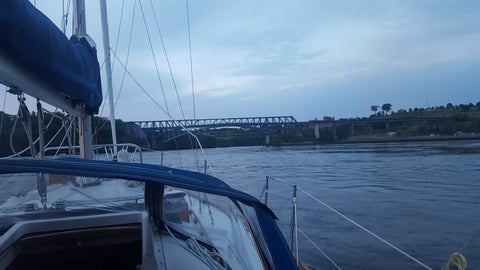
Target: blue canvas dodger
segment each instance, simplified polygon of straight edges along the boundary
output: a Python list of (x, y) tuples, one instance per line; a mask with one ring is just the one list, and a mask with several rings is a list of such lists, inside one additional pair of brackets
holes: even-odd
[(5, 159), (0, 159), (0, 174), (15, 173), (31, 173), (40, 172), (54, 174), (69, 174), (79, 176), (109, 178), (120, 178), (145, 182), (153, 182), (191, 190), (224, 196), (234, 199), (253, 207), (256, 213), (261, 230), (270, 252), (276, 269), (297, 269), (296, 263), (280, 230), (275, 221), (275, 216), (269, 208), (252, 196), (232, 188), (222, 181), (217, 178), (204, 174), (183, 170), (175, 169), (158, 165), (146, 164), (138, 164), (104, 161), (99, 161), (71, 158), (65, 159), (49, 160)]

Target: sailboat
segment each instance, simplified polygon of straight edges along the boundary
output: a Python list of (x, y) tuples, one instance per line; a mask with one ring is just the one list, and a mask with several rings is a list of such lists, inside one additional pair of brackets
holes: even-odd
[(91, 115), (97, 113), (102, 99), (99, 66), (93, 41), (85, 33), (81, 4), (77, 6), (75, 34), (70, 40), (44, 15), (27, 0), (3, 0), (0, 5), (0, 24), (3, 34), (0, 43), (0, 81), (21, 99), (26, 94), (78, 117), (81, 158), (46, 159), (42, 151), (36, 159), (0, 158), (0, 262), (1, 269), (297, 269), (297, 263), (275, 221), (275, 214), (264, 204), (252, 196), (232, 188), (217, 178), (205, 174), (157, 165), (93, 160), (91, 136)]

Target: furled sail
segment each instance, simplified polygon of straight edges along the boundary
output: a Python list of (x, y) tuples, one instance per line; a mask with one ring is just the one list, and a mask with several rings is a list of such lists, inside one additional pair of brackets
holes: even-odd
[[(0, 27), (1, 31), (0, 46), (0, 55), (6, 55), (17, 64), (44, 82), (51, 88), (62, 93), (67, 97), (73, 100), (78, 100), (84, 103), (88, 113), (92, 114), (97, 113), (102, 100), (102, 95), (99, 65), (95, 48), (90, 46), (85, 38), (78, 38), (74, 36), (69, 40), (60, 29), (27, 0), (1, 0), (0, 5)], [(15, 86), (17, 83), (0, 78), (0, 82), (5, 83), (10, 86)]]

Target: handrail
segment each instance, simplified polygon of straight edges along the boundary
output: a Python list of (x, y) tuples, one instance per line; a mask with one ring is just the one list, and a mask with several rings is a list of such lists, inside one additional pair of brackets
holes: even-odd
[[(126, 148), (131, 147), (135, 149), (133, 156), (138, 152), (140, 157), (140, 163), (143, 163), (143, 153), (141, 147), (135, 144), (131, 143), (120, 143), (118, 144), (105, 144), (93, 145), (93, 149), (94, 151), (99, 149), (113, 147), (121, 147), (123, 148), (128, 147)], [(61, 146), (57, 147), (49, 147), (45, 148), (45, 152), (50, 151), (65, 150), (72, 149), (79, 149), (79, 146), (72, 146), (74, 147), (66, 146)], [(134, 160), (134, 157), (131, 159)], [(108, 151), (107, 154), (108, 156)]]

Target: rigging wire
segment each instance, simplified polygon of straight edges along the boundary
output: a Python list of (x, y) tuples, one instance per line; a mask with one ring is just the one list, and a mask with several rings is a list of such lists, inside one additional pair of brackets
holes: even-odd
[[(186, 0), (186, 4), (187, 22), (188, 42), (189, 46), (189, 56), (191, 81), (192, 97), (192, 99), (193, 119), (196, 120), (196, 115), (195, 96), (194, 88), (193, 71), (192, 50), (191, 47), (191, 37), (190, 28), (189, 9), (188, 0)], [(198, 151), (194, 151), (194, 156), (196, 160), (198, 169), (199, 171), (198, 158)]]
[[(127, 53), (125, 67), (129, 66), (128, 65), (130, 53), (132, 37), (133, 35), (133, 29), (135, 16), (136, 6), (136, 2), (138, 1), (134, 1), (134, 3), (132, 19), (130, 26), (129, 41), (128, 40)], [(121, 81), (119, 89), (114, 105), (114, 110), (117, 106), (118, 102), (120, 96), (123, 89), (126, 73), (126, 67), (123, 72)], [(98, 118), (97, 124), (94, 131), (93, 136), (94, 136), (109, 122), (107, 121), (103, 121), (103, 123), (99, 128), (100, 122), (104, 119)], [(115, 51), (110, 48), (110, 50), (112, 54), (116, 55), (117, 49)], [(103, 109), (104, 111), (105, 106), (102, 106), (102, 108), (100, 114), (103, 114)], [(114, 57), (114, 64), (117, 60), (116, 57), (115, 59)], [(118, 37), (117, 40), (118, 42)]]
[[(102, 98), (102, 101), (100, 109), (100, 113), (97, 115), (102, 115), (105, 107), (105, 101), (104, 103)], [(99, 70), (102, 70), (105, 63), (105, 59), (103, 59), (103, 60), (99, 67)], [(93, 129), (95, 130), (97, 129), (99, 121), (98, 123), (97, 121), (97, 126)]]
[(154, 7), (152, 1), (150, 0), (150, 3), (157, 29), (160, 39), (164, 53), (166, 61), (170, 74), (173, 85), (175, 90), (178, 103), (179, 104), (183, 119), (186, 119), (185, 116), (182, 104), (181, 103), (179, 96), (178, 91), (175, 80), (173, 74), (168, 56), (161, 31), (158, 22)]
[[(124, 8), (125, 0), (122, 0), (121, 12), (120, 14), (119, 25), (117, 33), (116, 41), (115, 46), (115, 51), (117, 51), (118, 47), (119, 40), (120, 36), (120, 33), (122, 25), (124, 12)], [(115, 64), (115, 59), (114, 59), (111, 66), (112, 72), (113, 72)]]
[[(68, 140), (71, 140), (70, 135), (69, 135), (75, 121), (73, 116), (70, 117), (70, 119), (66, 119), (69, 121), (69, 127), (67, 128), (65, 124), (65, 119), (62, 119), (62, 128), (53, 136), (55, 137), (59, 134), (62, 129), (65, 129), (65, 134), (61, 142), (54, 155), (54, 157), (57, 157), (58, 154), (65, 141), (66, 138), (70, 139)], [(53, 140), (55, 138), (52, 138), (49, 142), (48, 144), (50, 144)], [(70, 141), (69, 142), (69, 148), (73, 146), (70, 145)], [(70, 155), (70, 151), (69, 149), (69, 153)]]
[(0, 138), (3, 130), (4, 117), (5, 115), (6, 100), (8, 91), (8, 87), (4, 87), (6, 88), (5, 91), (3, 106), (2, 110), (2, 114), (0, 122)]
[[(123, 0), (122, 3), (120, 17), (119, 25), (117, 33), (116, 41), (115, 46), (115, 51), (117, 51), (118, 47), (120, 32), (122, 25), (124, 11), (124, 7), (125, 1)], [(105, 102), (102, 102), (102, 105), (99, 116), (100, 115), (102, 115), (105, 108)], [(97, 132), (98, 126), (100, 122), (100, 120), (98, 120), (94, 130), (94, 134), (98, 133)], [(115, 65), (115, 58), (111, 65), (112, 74)], [(100, 67), (100, 69), (102, 69), (105, 62), (105, 58)], [(105, 121), (100, 128), (101, 129), (104, 127), (105, 123)], [(109, 48), (110, 50), (112, 49), (110, 48)]]
[[(123, 20), (124, 8), (125, 1), (123, 0), (122, 3), (120, 17), (119, 25), (117, 33), (115, 48), (115, 51), (117, 51), (118, 47), (120, 32), (122, 25)], [(100, 118), (97, 122), (97, 123), (95, 126), (94, 132), (93, 136), (94, 135), (98, 132), (98, 129), (101, 129), (105, 126), (106, 122), (104, 122), (100, 128), (98, 128), (98, 127), (100, 123)], [(102, 115), (105, 108), (105, 102), (102, 102), (102, 105), (99, 116), (100, 115)], [(115, 58), (114, 61), (112, 63), (111, 69), (113, 73), (113, 71), (115, 64)], [(100, 69), (102, 69), (105, 62), (105, 58), (100, 67)], [(109, 48), (110, 50), (112, 49), (110, 48)], [(135, 0), (134, 3), (136, 2)], [(114, 106), (115, 108), (115, 103)], [(110, 114), (109, 117), (111, 114), (110, 112)]]
[(318, 250), (338, 269), (341, 270), (341, 269), (323, 250), (311, 239), (299, 228), (297, 228), (300, 233)]
[[(62, 131), (63, 127), (62, 125), (62, 128), (59, 129), (51, 139), (45, 146), (46, 149), (53, 141), (58, 135)], [(65, 138), (66, 137), (64, 137), (61, 142), (58, 149), (60, 149), (60, 148), (62, 145)], [(54, 157), (56, 157), (58, 152), (56, 153), (55, 153)], [(63, 125), (63, 120), (62, 123)]]
[[(197, 136), (195, 135), (189, 130), (180, 122), (179, 122), (154, 99), (139, 82), (135, 78), (128, 70), (115, 53), (114, 52), (114, 57), (116, 57), (119, 63), (125, 70), (127, 74), (137, 86), (160, 110), (166, 114), (168, 118), (174, 122), (175, 124), (179, 126), (194, 138), (198, 144), (204, 158), (206, 158), (206, 155), (204, 150)], [(181, 164), (181, 160), (180, 158), (180, 162)]]
[(58, 157), (57, 156), (60, 150), (63, 145), (64, 142), (68, 135), (66, 126), (65, 125), (65, 121), (62, 121), (62, 127), (56, 135), (58, 135), (62, 129), (65, 129), (66, 131), (65, 135), (63, 137), (61, 142), (54, 155), (54, 157)]
[(189, 48), (189, 55), (190, 67), (191, 83), (192, 97), (193, 111), (193, 115), (194, 121), (196, 118), (196, 114), (195, 95), (194, 86), (193, 67), (191, 43), (190, 23), (190, 19), (189, 10), (188, 0), (186, 0), (187, 23), (188, 38)]
[[(174, 78), (173, 73), (170, 62), (168, 56), (162, 33), (161, 32), (158, 21), (154, 6), (153, 5), (152, 0), (149, 0), (150, 4), (153, 14), (156, 26), (160, 39), (164, 53), (164, 54), (169, 71), (171, 79), (173, 84), (177, 99), (177, 101), (179, 105), (183, 119), (186, 120), (185, 114), (183, 108), (179, 95), (177, 86)], [(198, 154), (193, 145), (193, 143), (190, 136), (188, 137), (190, 144), (190, 146), (193, 152), (195, 159), (197, 167), (197, 171), (200, 171), (200, 168), (198, 160)], [(175, 143), (177, 144), (176, 137), (175, 139)]]
[[(114, 108), (117, 107), (119, 98), (121, 93), (123, 89), (130, 53), (132, 36), (133, 36), (133, 27), (135, 16), (136, 5), (136, 1), (134, 1), (134, 5), (129, 37), (126, 62), (125, 61), (124, 70), (120, 86), (120, 89), (118, 93), (114, 104)], [(178, 89), (176, 85), (166, 49), (160, 29), (155, 11), (153, 5), (152, 1), (149, 2), (152, 8), (158, 32), (160, 36), (165, 56), (168, 66), (170, 73), (171, 78), (173, 83), (183, 118), (185, 119), (185, 116), (178, 92)], [(139, 1), (142, 14), (143, 20), (146, 30), (147, 35), (154, 60), (157, 75), (162, 91), (163, 96), (168, 114), (169, 114), (169, 110), (164, 88), (161, 80), (157, 63), (152, 44), (149, 31), (148, 30), (142, 4), (141, 5), (141, 1)], [(111, 53), (116, 55), (118, 50), (119, 37), (122, 23), (123, 19), (124, 1), (122, 1), (122, 9), (118, 32), (117, 33), (117, 39), (116, 43), (115, 50), (110, 49)], [(194, 156), (196, 161), (197, 170), (201, 170), (198, 163), (198, 150), (195, 150), (191, 137), (188, 137), (191, 147), (194, 152)], [(100, 127), (101, 119), (99, 118), (95, 127), (93, 135), (95, 135), (108, 123), (105, 120)], [(179, 151), (178, 143), (175, 137), (175, 146)], [(103, 105), (100, 114), (103, 114), (104, 107)], [(117, 61), (118, 57), (115, 57), (113, 63)], [(178, 151), (179, 158), (181, 160), (180, 154)], [(198, 145), (200, 143), (197, 138)]]
[[(125, 67), (128, 67), (129, 58), (130, 54), (131, 44), (133, 33), (133, 29), (135, 17), (136, 7), (136, 2), (138, 1), (134, 1), (134, 3), (132, 19), (130, 27), (129, 39), (127, 49), (127, 54), (126, 58)], [(117, 97), (115, 101), (114, 108), (116, 108), (121, 93), (123, 89), (124, 82), (126, 74), (126, 73), (125, 69), (123, 72), (120, 86), (119, 91), (117, 95)], [(116, 59), (117, 58), (114, 58), (114, 63)]]
[(170, 114), (168, 105), (164, 89), (159, 72), (157, 61), (152, 43), (145, 16), (142, 5), (141, 0), (139, 0), (140, 8), (142, 15), (143, 20), (148, 40), (152, 55), (155, 67), (157, 78), (159, 82), (161, 88), (167, 114)]
[[(127, 48), (126, 66), (128, 66), (131, 44), (133, 29), (136, 7), (136, 1), (134, 1), (134, 3), (132, 19), (130, 27), (129, 40)], [(120, 33), (123, 19), (124, 9), (124, 0), (122, 2), (122, 8), (117, 36), (115, 48), (114, 52), (116, 53), (118, 50), (118, 46)], [(118, 93), (114, 103), (114, 109), (116, 109), (120, 95), (123, 89), (125, 76), (125, 72), (123, 72), (123, 74), (120, 85)], [(104, 121), (102, 125), (99, 127), (100, 124), (102, 119), (100, 118), (99, 118), (95, 127), (95, 129), (93, 135), (94, 137), (108, 122), (109, 121)], [(100, 113), (100, 115), (102, 115), (105, 108), (104, 103), (102, 103), (102, 107)], [(112, 67), (112, 73), (116, 61), (115, 57), (113, 60)], [(109, 50), (113, 52), (111, 48)], [(111, 111), (109, 117), (109, 119), (111, 115)], [(103, 66), (104, 61), (101, 65)]]
[[(156, 58), (149, 31), (148, 32), (148, 27), (147, 25), (145, 16), (142, 5), (141, 0), (139, 0), (140, 8), (142, 15), (143, 20), (149, 43), (151, 51), (155, 66), (155, 68), (158, 80), (161, 88), (166, 110), (168, 116), (173, 119), (170, 114), (168, 104), (166, 99), (165, 90), (162, 83)], [(180, 161), (181, 159), (178, 144), (178, 143), (175, 137), (174, 140), (176, 148), (179, 159)], [(197, 139), (198, 143), (199, 143), (198, 137)], [(182, 113), (183, 115), (183, 111), (182, 109)], [(182, 164), (181, 167), (183, 167)]]
[(377, 235), (351, 219), (329, 205), (317, 198), (310, 193), (305, 190), (304, 190), (297, 186), (298, 190), (302, 191), (304, 194), (311, 198), (338, 215), (369, 234), (384, 243), (403, 255), (417, 263), (426, 269), (432, 270), (432, 268), (431, 268), (412, 256), (408, 254), (404, 251)]

